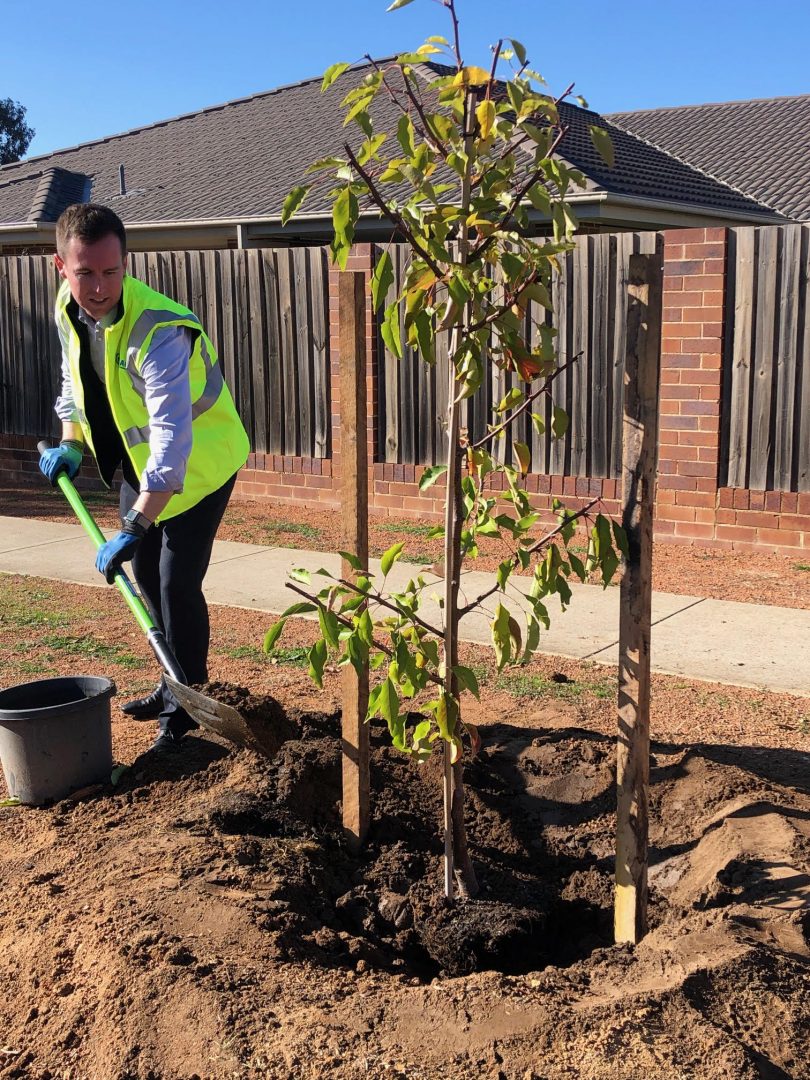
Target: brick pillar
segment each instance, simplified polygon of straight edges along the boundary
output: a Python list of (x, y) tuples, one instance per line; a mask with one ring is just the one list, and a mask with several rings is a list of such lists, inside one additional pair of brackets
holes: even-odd
[[(346, 271), (363, 271), (365, 276), (367, 302), (366, 307), (366, 376), (367, 398), (367, 433), (370, 482), (373, 482), (373, 464), (376, 450), (377, 392), (376, 342), (373, 330), (372, 306), (370, 296), (370, 280), (373, 269), (373, 248), (371, 244), (358, 244), (353, 247), (347, 262)], [(340, 478), (341, 441), (340, 379), (338, 277), (341, 271), (331, 264), (329, 272), (330, 343), (330, 359), (332, 442), (332, 473), (336, 481)]]
[(659, 433), (659, 457), (655, 533), (659, 538), (707, 541), (715, 538), (720, 440), (720, 413), (722, 393), (722, 357), (727, 239), (725, 227), (665, 231), (665, 249)]

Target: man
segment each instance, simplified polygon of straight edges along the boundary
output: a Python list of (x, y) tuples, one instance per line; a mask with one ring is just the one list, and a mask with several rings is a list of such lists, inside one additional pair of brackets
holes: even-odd
[[(79, 204), (67, 208), (57, 221), (55, 263), (63, 281), (56, 300), (55, 317), (62, 348), (62, 392), (54, 407), (62, 423), (62, 443), (42, 454), (39, 467), (53, 485), (62, 469), (73, 479), (79, 469), (86, 446), (94, 456), (103, 482), (109, 487), (119, 465), (123, 475), (120, 492), (121, 531), (98, 550), (96, 566), (109, 583), (123, 562), (131, 560), (137, 585), (191, 684), (206, 682), (210, 623), (202, 588), (214, 539), (239, 471), (247, 459), (250, 444), (222, 375), (214, 347), (193, 312), (126, 274), (127, 250), (124, 225), (113, 211), (97, 204)], [(151, 695), (124, 705), (124, 711), (137, 720), (159, 717), (159, 734), (151, 749), (157, 752), (179, 749), (186, 733), (197, 726), (162, 683)]]

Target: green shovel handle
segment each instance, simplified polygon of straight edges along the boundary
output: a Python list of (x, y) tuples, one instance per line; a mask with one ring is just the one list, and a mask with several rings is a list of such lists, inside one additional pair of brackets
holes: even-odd
[[(124, 570), (119, 568), (114, 575), (114, 583), (125, 600), (147, 638), (160, 664), (171, 677), (182, 684), (188, 684), (183, 671), (170, 649), (163, 633), (156, 625), (130, 579)], [(107, 541), (67, 474), (63, 471), (57, 475), (56, 482), (85, 530), (95, 544), (98, 551)], [(41, 454), (50, 448), (49, 442), (43, 440), (38, 443), (37, 449)]]

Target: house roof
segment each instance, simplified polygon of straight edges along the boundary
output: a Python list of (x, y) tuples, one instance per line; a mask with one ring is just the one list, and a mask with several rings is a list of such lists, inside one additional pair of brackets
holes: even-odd
[[(309, 163), (340, 151), (351, 128), (344, 128), (340, 102), (345, 92), (368, 73), (367, 64), (346, 72), (335, 91), (320, 94), (321, 76), (38, 157), (0, 167), (0, 229), (27, 223), (54, 221), (66, 204), (88, 199), (112, 206), (129, 227), (145, 224), (279, 221), (284, 196), (301, 180)], [(753, 220), (774, 217), (760, 202), (705, 174), (590, 111), (564, 104), (561, 112), (570, 129), (561, 148), (562, 156), (586, 174), (588, 184), (580, 199), (596, 201), (610, 198), (631, 203), (654, 203)], [(609, 171), (591, 146), (588, 126), (595, 123), (606, 127), (614, 138), (616, 167)], [(399, 114), (385, 94), (379, 94), (373, 107), (376, 129), (394, 131)], [(303, 208), (303, 217), (329, 219), (328, 184), (312, 190)], [(434, 65), (419, 65), (425, 79), (433, 78)]]
[(749, 197), (795, 220), (810, 220), (810, 99), (809, 95), (612, 113), (607, 117), (614, 125), (734, 188)]

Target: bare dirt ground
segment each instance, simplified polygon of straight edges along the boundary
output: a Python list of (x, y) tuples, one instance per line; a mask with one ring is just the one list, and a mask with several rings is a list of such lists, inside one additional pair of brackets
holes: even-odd
[[(810, 609), (810, 553), (806, 562), (796, 557), (764, 552), (743, 552), (667, 543), (657, 543), (653, 566), (653, 588), (663, 592), (796, 608)], [(343, 546), (340, 515), (336, 511), (236, 500), (229, 507), (218, 535), (223, 540), (337, 552)], [(370, 522), (370, 554), (378, 556), (398, 540), (407, 543), (403, 557), (412, 562), (432, 564), (441, 557), (441, 542), (428, 536), (433, 525), (416, 521), (374, 517)], [(31, 488), (0, 486), (0, 512), (9, 515), (75, 523), (75, 517), (61, 494), (44, 484)], [(118, 527), (116, 498), (93, 494), (85, 500), (102, 527)], [(507, 548), (498, 539), (481, 539), (481, 554), (474, 569), (494, 570), (507, 553)]]
[(373, 821), (368, 848), (359, 860), (346, 849), (339, 832), (338, 674), (329, 670), (322, 693), (310, 685), (301, 658), (315, 631), (312, 624), (294, 621), (270, 659), (259, 648), (269, 617), (242, 609), (212, 609), (211, 677), (277, 699), (287, 713), (290, 736), (272, 762), (197, 732), (182, 755), (155, 761), (139, 757), (153, 738), (153, 724), (127, 721), (117, 704), (154, 686), (156, 664), (116, 591), (0, 575), (0, 684), (6, 686), (59, 674), (107, 675), (119, 686), (111, 707), (114, 755), (129, 771), (90, 795), (42, 808), (0, 807), (0, 1076), (42, 1080), (267, 1080), (383, 1078), (537, 1080), (807, 1078), (810, 1025), (810, 709), (805, 699), (655, 676), (652, 701), (651, 932), (636, 949), (611, 945), (616, 681), (613, 669), (544, 657), (518, 672), (496, 675), (489, 650), (466, 646), (461, 661), (475, 668), (484, 691), (467, 716), (481, 725), (483, 752), (467, 769), (467, 818), (482, 897), (449, 910), (441, 904), (440, 796), (436, 766), (414, 767), (373, 727)]

